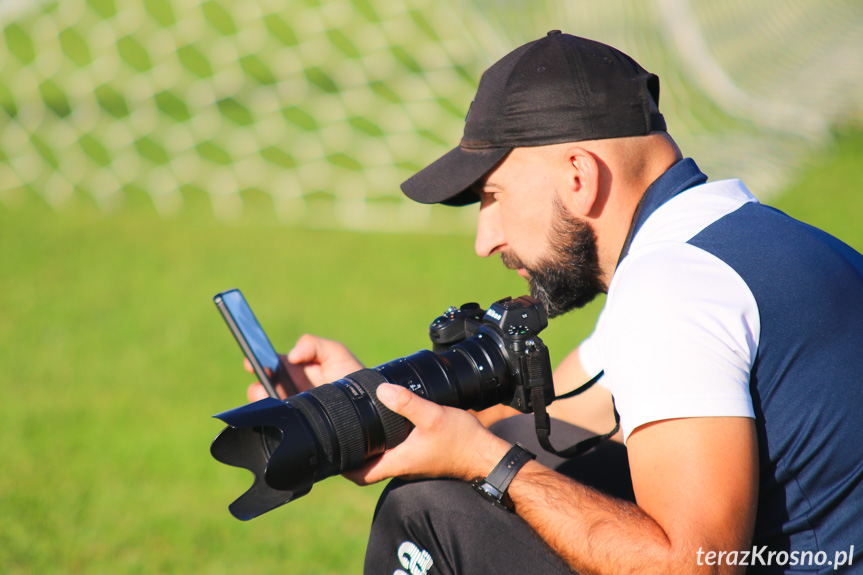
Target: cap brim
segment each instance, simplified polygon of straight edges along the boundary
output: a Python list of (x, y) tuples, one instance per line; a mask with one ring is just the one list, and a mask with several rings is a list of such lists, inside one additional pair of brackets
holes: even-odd
[(479, 196), (470, 188), (501, 161), (512, 149), (508, 148), (467, 149), (458, 146), (401, 184), (402, 191), (410, 198), (418, 202), (428, 204), (439, 203), (452, 206), (464, 206), (479, 201)]

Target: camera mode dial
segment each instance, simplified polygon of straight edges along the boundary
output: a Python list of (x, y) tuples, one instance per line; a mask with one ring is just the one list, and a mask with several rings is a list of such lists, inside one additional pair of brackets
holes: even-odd
[(459, 308), (452, 306), (447, 309), (445, 313), (434, 320), (429, 326), (429, 336), (436, 352), (444, 350), (453, 344), (461, 341), (475, 333), (476, 327), (486, 312), (476, 303), (471, 302), (463, 305)]

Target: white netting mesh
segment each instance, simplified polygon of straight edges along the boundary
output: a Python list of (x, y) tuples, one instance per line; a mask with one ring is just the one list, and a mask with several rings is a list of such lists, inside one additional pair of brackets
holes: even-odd
[(57, 207), (74, 195), (90, 197), (106, 210), (119, 209), (132, 189), (147, 193), (160, 213), (176, 213), (192, 193), (210, 197), (215, 214), (229, 220), (241, 212), (250, 189), (267, 194), (285, 222), (367, 229), (448, 230), (469, 227), (473, 212), (418, 206), (402, 198), (397, 184), (456, 144), (480, 72), (514, 47), (556, 28), (616, 45), (663, 79), (662, 106), (672, 134), (712, 177), (742, 177), (763, 195), (776, 188), (797, 158), (824, 142), (834, 122), (863, 119), (863, 5), (853, 0), (661, 0), (650, 4), (635, 0), (579, 1), (473, 0), (64, 0), (60, 2), (0, 0), (0, 127), (0, 201), (35, 193)]

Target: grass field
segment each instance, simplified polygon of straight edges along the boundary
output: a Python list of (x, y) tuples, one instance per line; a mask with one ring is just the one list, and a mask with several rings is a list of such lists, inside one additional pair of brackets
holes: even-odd
[[(473, 253), (471, 237), (372, 234), (288, 228), (278, 224), (262, 198), (246, 198), (249, 208), (241, 220), (229, 226), (212, 217), (203, 197), (172, 219), (159, 218), (146, 197), (132, 195), (125, 209), (108, 217), (83, 198), (56, 212), (29, 195), (0, 202), (0, 571), (6, 573), (359, 573), (371, 515), (380, 487), (358, 488), (338, 477), (319, 483), (307, 497), (246, 524), (233, 520), (226, 505), (250, 485), (249, 473), (220, 465), (209, 457), (208, 446), (222, 425), (210, 415), (242, 404), (249, 377), (242, 369), (240, 353), (209, 299), (215, 292), (235, 286), (242, 288), (277, 347), (287, 349), (302, 332), (311, 331), (345, 341), (371, 366), (426, 347), (426, 325), (447, 306), (475, 300), (485, 305), (500, 297), (524, 293), (523, 283), (496, 260), (480, 261)], [(841, 133), (834, 148), (813, 159), (792, 188), (773, 203), (793, 215), (827, 229), (862, 250), (863, 132), (851, 130)], [(544, 335), (556, 363), (590, 330), (599, 307), (556, 320)]]

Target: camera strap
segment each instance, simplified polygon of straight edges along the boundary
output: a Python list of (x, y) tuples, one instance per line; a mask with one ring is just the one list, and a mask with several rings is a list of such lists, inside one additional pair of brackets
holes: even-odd
[[(565, 458), (574, 458), (586, 452), (617, 433), (620, 427), (620, 417), (612, 398), (615, 425), (613, 429), (607, 433), (588, 438), (566, 449), (558, 450), (550, 444), (550, 417), (547, 412), (543, 386), (534, 384), (531, 380), (531, 400), (534, 414), (536, 434), (540, 444), (546, 451)], [(555, 400), (565, 399), (579, 395), (590, 388), (604, 375), (604, 371), (600, 371), (596, 376), (574, 390), (556, 397)], [(539, 360), (538, 356), (534, 359), (534, 354), (528, 354), (528, 363)]]

